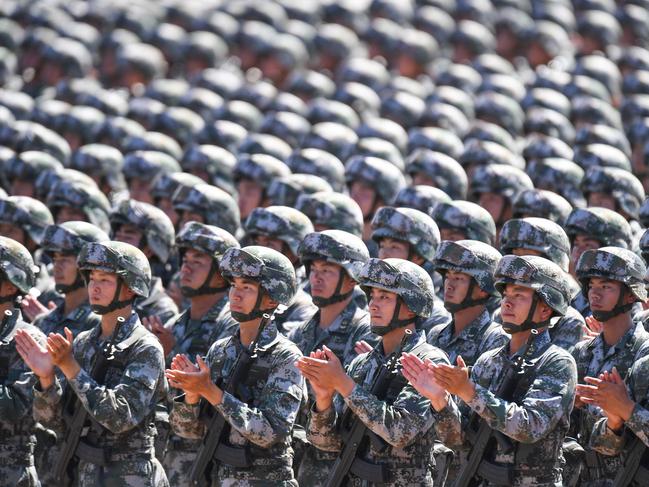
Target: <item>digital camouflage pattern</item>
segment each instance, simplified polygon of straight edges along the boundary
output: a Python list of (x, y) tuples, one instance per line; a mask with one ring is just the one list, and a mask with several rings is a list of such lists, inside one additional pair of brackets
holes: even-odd
[(570, 254), (571, 248), (569, 239), (562, 227), (556, 223), (544, 218), (530, 217), (526, 218), (517, 218), (509, 220), (503, 225), (499, 238), (500, 249), (503, 254), (507, 254), (518, 248), (538, 251), (545, 257), (561, 267), (567, 273), (569, 269)]
[(520, 169), (507, 165), (492, 164), (479, 166), (474, 170), (470, 177), (469, 185), (470, 191), (477, 200), (477, 195), (484, 193), (494, 193), (505, 197), (511, 205), (524, 190), (534, 188), (532, 181), (527, 174)]
[[(460, 402), (463, 423), (454, 428), (462, 434), (460, 441), (467, 441), (468, 424), (472, 414), (477, 414), (493, 429), (502, 433), (512, 441), (512, 449), (505, 443), (495, 442), (493, 449), (487, 450), (486, 460), (511, 467), (513, 475), (511, 486), (518, 486), (561, 487), (562, 444), (570, 423), (570, 415), (573, 405), (577, 375), (574, 361), (568, 352), (551, 344), (548, 331), (541, 331), (533, 340), (528, 355), (526, 375), (519, 381), (512, 400), (507, 401), (493, 394), (500, 386), (511, 358), (508, 345), (487, 352), (480, 356), (471, 370), (471, 379), (475, 384), (475, 395), (469, 403)], [(477, 486), (490, 487), (495, 485), (483, 479), (478, 479)], [(470, 448), (470, 443), (465, 443), (465, 448)]]
[(590, 193), (597, 192), (606, 194), (613, 197), (616, 203), (618, 211), (624, 211), (629, 219), (637, 219), (639, 215), (639, 210), (645, 198), (645, 192), (642, 183), (630, 172), (624, 169), (609, 167), (594, 167), (587, 170), (581, 185), (583, 193), (587, 198)]
[(536, 188), (553, 191), (562, 196), (571, 203), (574, 208), (587, 207), (586, 201), (581, 190), (581, 182), (584, 176), (584, 170), (571, 160), (553, 157), (549, 158), (530, 160), (525, 170), (532, 180)]
[(157, 316), (164, 323), (168, 321), (178, 314), (179, 310), (176, 304), (170, 296), (166, 292), (161, 278), (157, 277), (152, 277), (150, 286), (149, 295), (146, 297), (137, 297), (133, 304), (135, 311), (141, 319)]
[(274, 179), (283, 176), (291, 175), (291, 171), (288, 166), (278, 159), (268, 154), (241, 154), (238, 158), (233, 170), (233, 177), (235, 184), (242, 179), (248, 179), (260, 184), (266, 191)]
[(421, 211), (409, 208), (397, 208), (385, 206), (376, 211), (371, 221), (372, 233), (371, 238), (378, 243), (382, 238), (390, 238), (408, 243), (411, 247), (410, 252), (415, 252), (426, 261), (433, 261), (436, 250), (440, 243), (440, 233), (435, 221), (429, 216)]
[(172, 203), (175, 211), (195, 213), (203, 217), (203, 223), (216, 226), (224, 229), (233, 235), (236, 234), (240, 224), (240, 217), (238, 205), (234, 199), (226, 192), (215, 186), (204, 184), (191, 187), (179, 187), (172, 197)]
[(404, 187), (397, 195), (394, 202), (394, 207), (404, 207), (416, 209), (425, 213), (429, 214), (436, 205), (441, 202), (451, 202), (452, 200), (445, 192), (440, 189), (431, 186), (421, 185)]
[(53, 217), (48, 207), (38, 200), (25, 196), (11, 196), (0, 199), (0, 222), (14, 225), (22, 229), (36, 244), (40, 244), (46, 227), (54, 223)]
[(299, 197), (296, 203), (295, 208), (308, 216), (315, 228), (319, 230), (334, 229), (345, 231), (360, 237), (363, 229), (363, 217), (362, 212), (358, 204), (348, 196), (340, 193), (319, 192), (312, 194), (304, 194)]
[(514, 218), (536, 217), (547, 219), (560, 225), (563, 225), (573, 209), (572, 205), (564, 198), (555, 192), (541, 189), (527, 189), (520, 193), (513, 203), (513, 214)]
[(180, 163), (184, 171), (191, 173), (206, 172), (208, 176), (208, 183), (223, 189), (230, 194), (236, 194), (233, 179), (233, 169), (236, 163), (236, 157), (226, 149), (213, 145), (197, 145), (189, 148), (185, 153)]
[(70, 163), (70, 167), (84, 173), (95, 176), (98, 180), (107, 183), (113, 192), (123, 191), (127, 187), (123, 173), (124, 159), (121, 152), (116, 148), (108, 145), (92, 143), (83, 146), (73, 153)]
[(360, 181), (372, 187), (385, 205), (392, 204), (398, 192), (406, 186), (406, 182), (402, 173), (396, 166), (382, 159), (370, 156), (356, 156), (347, 161), (345, 175), (347, 184), (350, 185), (356, 181)]
[[(579, 383), (583, 383), (586, 376), (597, 377), (605, 371), (611, 371), (615, 366), (621, 376), (626, 379), (633, 364), (649, 353), (649, 335), (640, 322), (635, 322), (618, 342), (611, 346), (607, 345), (602, 334), (590, 340), (577, 344), (573, 353), (577, 366)], [(599, 408), (589, 405), (585, 405), (580, 408), (575, 408), (571, 420), (571, 436), (575, 437), (586, 451), (586, 461), (581, 472), (581, 482), (587, 486), (612, 485), (612, 480), (622, 466), (620, 455), (605, 456), (592, 450), (590, 446), (592, 432), (597, 422), (602, 418), (603, 414)]]
[[(301, 355), (297, 347), (281, 335), (271, 321), (262, 332), (259, 342), (259, 355), (245, 381), (239, 389), (239, 398), (225, 392), (222, 401), (215, 408), (231, 426), (228, 439), (230, 444), (237, 447), (249, 446), (252, 457), (252, 467), (242, 469), (220, 464), (213, 470), (212, 483), (214, 487), (222, 485), (235, 485), (245, 487), (270, 486), (289, 487), (297, 486), (292, 470), (293, 452), (291, 446), (291, 432), (301, 404), (306, 395), (304, 380), (294, 364)], [(182, 396), (174, 401), (170, 419), (173, 432), (183, 438), (199, 440), (204, 436), (208, 419), (199, 403), (191, 405), (184, 402)], [(216, 342), (210, 348), (205, 361), (210, 367), (212, 381), (227, 380), (242, 348), (238, 333)]]
[(128, 224), (134, 226), (142, 233), (144, 238), (140, 245), (141, 246), (147, 245), (161, 263), (166, 263), (169, 259), (172, 253), (174, 244), (175, 233), (173, 225), (168, 216), (160, 209), (150, 204), (129, 199), (120, 202), (112, 211), (110, 215), (110, 220), (113, 233), (114, 235), (121, 225)]
[(345, 169), (343, 164), (336, 156), (329, 152), (315, 148), (303, 148), (295, 151), (285, 162), (294, 174), (310, 174), (315, 175), (327, 181), (336, 192), (343, 192), (345, 181)]
[(436, 187), (445, 191), (451, 199), (464, 199), (467, 197), (468, 181), (465, 171), (461, 164), (451, 157), (443, 153), (425, 149), (416, 149), (409, 156), (406, 162), (405, 172), (412, 176), (420, 173), (434, 180)]
[(132, 313), (120, 328), (116, 338), (117, 347), (126, 347), (124, 368), (109, 368), (104, 384), (99, 384), (89, 376), (95, 354), (102, 352), (101, 325), (81, 333), (74, 339), (73, 352), (82, 369), (77, 376), (65, 384), (57, 378), (54, 385), (45, 391), (34, 388), (34, 417), (46, 427), (64, 435), (66, 429), (63, 416), (64, 387), (81, 401), (77, 407), (84, 407), (95, 422), (84, 440), (104, 449), (110, 462), (104, 467), (81, 461), (78, 468), (78, 482), (80, 486), (95, 486), (102, 477), (108, 483), (132, 485), (136, 487), (165, 487), (169, 485), (161, 466), (154, 456), (154, 441), (156, 433), (153, 418), (156, 402), (165, 397), (167, 385), (164, 376), (164, 359), (162, 349), (155, 336), (145, 331), (129, 344), (129, 339), (142, 326), (136, 314)]
[(245, 221), (244, 226), (247, 236), (253, 237), (259, 235), (265, 236), (283, 241), (288, 247), (293, 254), (297, 256), (300, 243), (308, 234), (314, 231), (313, 226), (308, 217), (298, 210), (287, 206), (271, 206), (264, 208), (259, 207), (254, 209)]
[(110, 240), (108, 234), (96, 226), (86, 222), (76, 221), (70, 221), (59, 224), (53, 224), (46, 227), (43, 236), (40, 246), (45, 252), (52, 253), (58, 252), (58, 253), (78, 255), (86, 243), (93, 242), (100, 242)]
[[(379, 343), (371, 352), (360, 355), (354, 359), (347, 369), (347, 373), (356, 383), (351, 393), (345, 399), (336, 393), (334, 397), (334, 405), (321, 413), (312, 408), (307, 428), (308, 439), (317, 448), (326, 452), (338, 453), (344, 447), (340, 421), (348, 408), (381, 440), (380, 447), (369, 441), (367, 448), (358, 452), (362, 458), (370, 462), (384, 464), (390, 470), (390, 481), (387, 485), (394, 487), (406, 487), (411, 485), (432, 486), (435, 469), (432, 453), (435, 439), (446, 443), (448, 437), (454, 438), (457, 434), (453, 428), (448, 426), (459, 422), (460, 418), (456, 407), (452, 400), (447, 408), (436, 414), (429, 401), (423, 397), (399, 375), (393, 380), (385, 400), (380, 400), (369, 392), (373, 380), (387, 360)], [(425, 343), (425, 335), (421, 332), (415, 332), (407, 339), (402, 351), (413, 353), (423, 360), (429, 359), (434, 363), (449, 363), (442, 351)], [(347, 486), (374, 485), (350, 474)]]
[(464, 232), (464, 239), (478, 240), (491, 245), (495, 244), (496, 234), (496, 228), (494, 220), (487, 210), (476, 204), (466, 201), (453, 201), (448, 203), (441, 202), (432, 209), (431, 215), (440, 230), (446, 228)]
[(48, 193), (46, 203), (55, 216), (58, 208), (65, 207), (71, 207), (83, 211), (86, 216), (88, 222), (93, 224), (105, 231), (109, 231), (110, 225), (109, 220), (110, 204), (106, 196), (95, 186), (89, 186), (81, 182), (68, 179), (64, 179), (55, 183)]
[(196, 175), (184, 172), (172, 172), (170, 173), (162, 173), (157, 176), (152, 184), (150, 191), (152, 197), (155, 202), (161, 199), (171, 199), (176, 191), (181, 187), (190, 188), (196, 185), (205, 184), (205, 181)]
[(287, 335), (291, 330), (308, 320), (318, 309), (313, 302), (311, 296), (302, 287), (298, 287), (296, 294), (288, 305), (280, 304), (273, 314), (273, 320), (282, 335)]
[(14, 336), (18, 330), (24, 330), (31, 334), (41, 345), (45, 345), (45, 336), (35, 327), (24, 322), (19, 309), (14, 309), (4, 315), (0, 323), (0, 409), (2, 413), (0, 417), (0, 474), (5, 482), (22, 487), (36, 487), (40, 485), (33, 458), (36, 440), (35, 435), (35, 424), (32, 414), (33, 395), (32, 391), (36, 380), (24, 363), (15, 348)]
[(279, 177), (273, 180), (268, 189), (267, 196), (272, 205), (295, 207), (298, 198), (303, 194), (312, 194), (318, 192), (333, 192), (333, 189), (327, 181), (317, 176), (309, 174), (293, 174), (285, 176)]
[(592, 238), (601, 242), (603, 246), (612, 246), (624, 248), (631, 248), (632, 231), (628, 223), (619, 213), (605, 208), (595, 207), (577, 208), (572, 211), (565, 224), (564, 229), (568, 236), (572, 239), (577, 235), (583, 235)]
[(125, 156), (124, 161), (123, 174), (127, 181), (131, 179), (140, 179), (146, 181), (153, 182), (158, 175), (162, 173), (166, 173), (181, 172), (181, 168), (177, 161), (169, 154), (155, 150), (135, 150)]
[(187, 222), (176, 236), (175, 242), (176, 246), (181, 252), (185, 249), (191, 248), (200, 252), (206, 253), (219, 262), (224, 253), (230, 248), (239, 248), (239, 243), (235, 237), (225, 230), (218, 227), (197, 222)]
[(299, 246), (298, 253), (301, 261), (308, 267), (313, 260), (323, 260), (341, 266), (353, 280), (358, 281), (363, 267), (369, 259), (369, 252), (365, 244), (359, 237), (344, 231), (338, 230), (323, 230), (325, 231), (311, 233), (304, 238)]
[(0, 236), (0, 276), (7, 279), (23, 294), (27, 294), (31, 288), (35, 285), (36, 277), (35, 273), (38, 269), (35, 265), (31, 255), (23, 245), (12, 239)]

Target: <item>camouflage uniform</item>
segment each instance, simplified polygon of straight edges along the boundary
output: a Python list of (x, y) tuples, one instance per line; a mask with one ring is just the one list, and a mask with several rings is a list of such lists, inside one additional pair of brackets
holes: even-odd
[[(303, 398), (304, 390), (304, 381), (294, 364), (301, 355), (297, 347), (281, 335), (272, 321), (263, 329), (259, 340), (258, 357), (244, 383), (238, 389), (237, 397), (229, 393), (224, 393), (222, 402), (214, 408), (230, 425), (228, 441), (230, 445), (249, 448), (253, 464), (247, 468), (236, 468), (220, 462), (212, 471), (212, 486), (278, 486), (282, 487), (297, 486), (292, 469), (291, 432)], [(266, 292), (273, 300), (286, 303), (296, 291), (296, 285), (293, 267), (286, 257), (273, 250), (257, 246), (249, 246), (242, 249), (228, 249), (221, 261), (221, 271), (224, 278), (243, 277), (260, 279), (260, 292)], [(205, 435), (208, 419), (206, 415), (207, 409), (198, 403), (192, 405), (184, 402), (182, 396), (174, 401), (170, 419), (174, 433), (184, 438), (199, 440)], [(218, 341), (211, 346), (206, 358), (213, 382), (227, 379), (243, 347), (238, 332), (232, 336)]]
[(147, 297), (138, 297), (134, 303), (134, 310), (141, 319), (153, 316), (158, 316), (163, 323), (167, 322), (177, 315), (179, 311), (177, 306), (173, 300), (166, 292), (162, 283), (162, 279), (158, 277), (152, 277), (150, 295)]
[[(616, 344), (608, 347), (602, 334), (588, 341), (578, 344), (573, 353), (577, 364), (579, 379), (582, 383), (585, 376), (598, 377), (600, 373), (617, 368), (623, 378), (627, 378), (629, 370), (636, 361), (649, 353), (649, 335), (641, 323), (635, 322)], [(587, 250), (581, 257), (577, 266), (577, 275), (586, 291), (590, 278), (597, 277), (619, 281), (640, 301), (646, 301), (647, 295), (643, 280), (646, 269), (641, 259), (631, 251), (614, 247), (603, 247), (596, 250)], [(576, 433), (579, 441), (586, 451), (585, 464), (581, 473), (581, 485), (594, 487), (612, 485), (612, 480), (622, 465), (620, 456), (603, 456), (590, 448), (590, 437), (596, 422), (602, 418), (602, 410), (588, 404), (573, 412), (572, 427)], [(618, 307), (620, 312), (628, 312), (630, 308)]]
[[(307, 431), (309, 441), (323, 452), (340, 452), (343, 447), (342, 417), (348, 409), (356, 418), (360, 419), (379, 440), (378, 447), (373, 440), (365, 448), (361, 447), (357, 453), (363, 460), (384, 465), (389, 471), (389, 483), (383, 484), (396, 487), (413, 485), (433, 486), (434, 463), (432, 451), (436, 439), (445, 440), (449, 424), (459, 422), (458, 410), (452, 400), (444, 410), (438, 413), (433, 410), (429, 400), (422, 396), (399, 375), (392, 379), (386, 399), (380, 399), (369, 392), (374, 379), (388, 359), (380, 342), (372, 351), (356, 357), (347, 368), (347, 373), (356, 383), (351, 393), (344, 398), (337, 394), (334, 398), (334, 405), (325, 411), (311, 410)], [(401, 301), (419, 316), (427, 316), (432, 310), (433, 293), (432, 282), (424, 270), (412, 263), (401, 259), (371, 259), (361, 273), (361, 285), (368, 287), (374, 287), (398, 294)], [(413, 353), (423, 359), (429, 359), (434, 363), (449, 363), (443, 352), (425, 343), (425, 335), (419, 330), (406, 337), (401, 351)], [(350, 472), (346, 486), (364, 486), (377, 485), (356, 476)]]
[[(503, 226), (500, 236), (500, 249), (505, 254), (512, 252), (516, 248), (537, 251), (561, 267), (567, 273), (569, 268), (570, 241), (564, 230), (557, 224), (544, 218), (528, 217), (529, 218), (514, 219), (507, 221)], [(564, 315), (559, 318), (549, 330), (552, 343), (571, 352), (576, 344), (583, 339), (585, 320), (577, 310), (570, 305)], [(572, 295), (577, 295), (580, 291), (577, 283), (572, 277), (566, 276), (573, 288)], [(494, 321), (501, 322), (499, 311), (494, 317)]]
[[(34, 465), (33, 453), (36, 440), (34, 433), (35, 424), (31, 414), (33, 397), (32, 390), (36, 378), (31, 374), (18, 354), (13, 339), (17, 330), (24, 330), (30, 333), (35, 339), (44, 344), (45, 338), (37, 328), (24, 322), (18, 309), (5, 312), (0, 324), (0, 411), (0, 471), (4, 484), (25, 487), (35, 487), (40, 485)], [(11, 239), (0, 237), (0, 261), (3, 270), (1, 278), (10, 280), (19, 290), (19, 294), (26, 294), (33, 285), (35, 279), (33, 261), (27, 249), (17, 242)]]
[[(463, 423), (462, 434), (466, 437), (472, 414), (476, 414), (493, 429), (504, 434), (510, 442), (494, 442), (494, 448), (488, 448), (484, 461), (508, 468), (512, 476), (510, 485), (518, 487), (529, 486), (561, 487), (562, 443), (569, 426), (569, 417), (573, 404), (577, 378), (574, 361), (568, 352), (552, 344), (548, 331), (542, 328), (538, 333), (530, 335), (529, 348), (524, 352), (519, 350), (517, 354), (525, 353), (527, 372), (518, 383), (511, 401), (495, 396), (494, 391), (499, 389), (511, 358), (508, 344), (480, 356), (471, 370), (471, 379), (475, 385), (475, 395), (469, 403), (460, 402)], [(535, 289), (535, 299), (541, 299), (551, 307), (555, 316), (565, 312), (569, 299), (569, 290), (562, 279), (563, 271), (549, 260), (534, 256), (505, 256), (501, 260), (494, 274), (496, 287), (500, 292), (506, 284), (512, 283)], [(486, 479), (477, 477), (479, 486), (497, 485)], [(532, 327), (546, 325), (533, 323)]]
[[(81, 368), (77, 376), (65, 384), (57, 377), (53, 386), (46, 390), (34, 387), (34, 416), (36, 420), (60, 434), (65, 435), (64, 407), (65, 396), (73, 394), (94, 421), (83, 441), (103, 449), (107, 457), (106, 465), (102, 466), (80, 459), (77, 471), (78, 486), (113, 485), (127, 485), (153, 487), (163, 487), (168, 485), (164, 471), (154, 456), (154, 440), (156, 432), (153, 422), (155, 405), (166, 394), (166, 381), (164, 377), (164, 359), (162, 349), (157, 339), (143, 328), (137, 315), (133, 312), (116, 331), (115, 344), (124, 354), (124, 364), (109, 368), (104, 384), (99, 384), (89, 374), (96, 354), (101, 352), (103, 345), (101, 325), (79, 334), (73, 342), (73, 353)], [(99, 268), (120, 274), (122, 283), (139, 295), (147, 295), (151, 275), (146, 257), (137, 249), (129, 244), (109, 241), (104, 243), (88, 243), (78, 258), (79, 268), (84, 272)], [(114, 300), (108, 307), (124, 305)]]

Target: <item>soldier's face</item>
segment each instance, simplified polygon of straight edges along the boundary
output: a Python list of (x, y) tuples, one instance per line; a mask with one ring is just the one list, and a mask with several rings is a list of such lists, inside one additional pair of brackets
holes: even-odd
[(441, 240), (445, 240), (454, 241), (462, 240), (468, 238), (465, 232), (459, 229), (455, 228), (441, 228), (440, 230)]
[(55, 252), (53, 256), (53, 275), (56, 284), (65, 285), (69, 285), (75, 282), (77, 275), (76, 255), (64, 254)]
[(512, 249), (511, 254), (518, 256), (529, 256), (527, 255), (536, 256), (542, 256), (544, 255), (540, 252), (536, 250), (523, 248), (516, 248)]
[[(516, 324), (522, 324), (526, 319), (532, 305), (535, 292), (533, 289), (515, 284), (507, 284), (504, 290), (503, 298), (501, 304), (501, 315), (504, 322)], [(539, 300), (532, 318), (533, 322), (541, 322), (548, 318), (543, 315), (547, 315), (549, 319), (548, 307), (543, 302)]]
[(34, 197), (34, 185), (32, 182), (20, 179), (16, 179), (11, 183), (10, 194), (14, 196), (23, 196)]
[[(112, 302), (117, 288), (118, 278), (116, 274), (97, 270), (92, 270), (89, 275), (88, 284), (88, 289), (89, 303), (92, 304), (106, 306)], [(120, 291), (119, 300), (125, 300), (133, 297), (133, 292), (129, 290), (126, 286), (122, 286)]]
[(571, 253), (570, 264), (570, 271), (574, 276), (577, 262), (581, 256), (586, 250), (597, 249), (602, 246), (599, 241), (584, 235), (576, 235), (573, 240)]
[(481, 193), (479, 197), (478, 204), (484, 208), (489, 212), (496, 223), (498, 223), (507, 219), (504, 215), (506, 203), (505, 197), (495, 193), (488, 192), (486, 193)]
[(179, 219), (178, 214), (173, 208), (172, 200), (169, 198), (156, 198), (155, 204), (159, 208), (168, 216), (174, 226), (175, 227)]
[(80, 209), (68, 206), (64, 206), (59, 209), (56, 213), (56, 224), (64, 223), (70, 221), (88, 221), (88, 219), (83, 211)]
[(184, 254), (180, 270), (180, 284), (181, 288), (185, 287), (193, 289), (197, 289), (205, 283), (211, 268), (212, 263), (212, 259), (208, 254), (192, 249), (187, 249)]
[[(444, 283), (444, 302), (449, 303), (458, 304), (463, 302), (467, 296), (472, 279), (472, 278), (469, 274), (449, 270), (445, 272)], [(485, 294), (475, 285), (471, 297), (475, 297), (476, 293)]]
[(0, 235), (15, 240), (21, 244), (25, 245), (26, 237), (26, 233), (20, 227), (10, 223), (0, 222)]
[(427, 186), (436, 187), (435, 181), (432, 177), (425, 173), (420, 172), (414, 174), (412, 180), (412, 186), (419, 185), (423, 185)]
[(343, 294), (352, 290), (354, 286), (353, 280), (349, 279), (344, 270), (338, 265), (321, 260), (314, 260), (310, 266), (309, 281), (311, 288), (311, 295), (327, 299), (335, 293), (341, 273), (343, 273), (343, 283), (341, 287), (340, 293)]
[(178, 220), (177, 229), (181, 229), (185, 224), (191, 221), (197, 221), (195, 222), (205, 223), (204, 215), (189, 211), (178, 211), (179, 216)]
[(350, 185), (350, 195), (360, 207), (364, 218), (366, 219), (372, 216), (377, 206), (377, 196), (373, 187), (364, 183), (365, 182), (355, 181)]
[(131, 198), (135, 200), (143, 202), (152, 204), (153, 200), (150, 193), (150, 182), (142, 179), (135, 178), (131, 178), (128, 182), (128, 187)]
[(256, 245), (263, 246), (277, 251), (281, 253), (285, 254), (285, 245), (282, 240), (264, 235), (255, 235), (251, 238)]
[(114, 234), (114, 239), (121, 242), (128, 243), (134, 246), (140, 248), (143, 236), (143, 232), (139, 228), (134, 225), (130, 224), (122, 224), (117, 229)]
[(262, 206), (264, 193), (263, 188), (261, 185), (252, 180), (244, 178), (237, 184), (238, 196), (239, 194), (238, 203), (240, 212), (240, 216), (242, 220), (248, 217), (251, 212), (256, 208)]
[(601, 192), (593, 192), (588, 195), (587, 203), (589, 207), (601, 207), (609, 209), (617, 212), (617, 207), (615, 199), (611, 195)]
[[(391, 322), (396, 307), (398, 296), (397, 294), (375, 288), (372, 288), (370, 293), (369, 308), (370, 316), (372, 325), (387, 326)], [(400, 316), (408, 309), (403, 305), (400, 310)]]
[[(625, 287), (622, 282), (600, 278), (592, 278), (589, 280), (588, 295), (588, 299), (591, 310), (598, 311), (610, 311), (617, 305), (620, 293), (625, 291)], [(623, 302), (626, 304), (633, 302), (633, 296), (629, 293), (627, 293)]]
[[(231, 310), (237, 312), (246, 314), (252, 312), (255, 306), (260, 288), (259, 283), (253, 280), (239, 277), (235, 277), (232, 281), (229, 293), (230, 305)], [(264, 294), (261, 302), (260, 309), (267, 309), (271, 308), (273, 303), (268, 296)]]
[(410, 253), (410, 245), (406, 242), (386, 237), (381, 239), (379, 242), (379, 252), (378, 257), (381, 259), (392, 258), (409, 259)]

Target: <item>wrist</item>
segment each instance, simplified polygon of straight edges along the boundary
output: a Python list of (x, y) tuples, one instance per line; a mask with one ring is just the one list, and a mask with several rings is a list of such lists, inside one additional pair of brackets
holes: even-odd
[(475, 386), (472, 381), (468, 381), (461, 389), (458, 393), (458, 396), (467, 404), (473, 400), (475, 396)]
[(347, 374), (342, 374), (336, 386), (335, 390), (344, 397), (348, 397), (352, 392), (356, 384), (353, 379), (351, 379)]
[(322, 412), (327, 410), (332, 407), (333, 401), (333, 395), (327, 395), (325, 396), (316, 397), (315, 408), (317, 412)]
[(624, 422), (621, 418), (617, 417), (608, 417), (606, 421), (607, 426), (613, 433), (618, 434), (620, 433), (624, 424)]
[(40, 384), (40, 388), (44, 391), (49, 389), (54, 384), (55, 380), (55, 375), (53, 372), (52, 374), (44, 376), (38, 376), (38, 377)]
[(64, 362), (59, 365), (60, 369), (68, 380), (72, 380), (77, 376), (80, 371), (80, 367), (76, 360), (72, 359)]
[(223, 392), (221, 389), (211, 382), (210, 382), (205, 391), (201, 394), (208, 402), (214, 406), (221, 404), (223, 400)]
[(186, 404), (193, 405), (199, 402), (201, 396), (197, 394), (187, 393), (185, 393), (185, 399), (184, 401)]
[(440, 412), (447, 407), (450, 399), (450, 394), (446, 391), (442, 397), (430, 398), (431, 406), (436, 412)]
[(634, 409), (635, 409), (636, 403), (630, 399), (626, 401), (620, 415), (620, 419), (624, 422), (628, 421), (633, 413)]

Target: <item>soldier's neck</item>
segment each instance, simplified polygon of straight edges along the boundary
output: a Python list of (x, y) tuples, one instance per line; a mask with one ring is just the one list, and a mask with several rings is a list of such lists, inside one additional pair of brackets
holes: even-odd
[(221, 292), (219, 293), (203, 295), (192, 297), (189, 311), (190, 319), (195, 320), (201, 319), (212, 307), (222, 299), (226, 292)]
[(353, 298), (352, 296), (351, 296), (343, 301), (326, 306), (320, 309), (320, 313), (319, 326), (324, 329), (328, 328), (338, 317), (345, 309)]
[(67, 315), (76, 309), (83, 304), (88, 300), (87, 288), (83, 286), (79, 288), (65, 294), (64, 299), (64, 303), (63, 307), (64, 315)]
[(482, 305), (476, 305), (459, 311), (453, 314), (454, 334), (455, 336), (459, 335), (462, 331), (479, 317), (483, 312), (486, 306)]
[(602, 335), (605, 342), (608, 346), (611, 346), (617, 344), (628, 330), (633, 326), (633, 322), (630, 311), (619, 315), (603, 323), (603, 330)]
[(257, 332), (262, 319), (263, 318), (258, 318), (252, 321), (244, 322), (240, 322), (239, 326), (240, 332), (240, 340), (243, 346), (248, 348), (257, 335)]
[(400, 344), (407, 329), (415, 332), (415, 324), (411, 324), (404, 327), (401, 327), (391, 331), (384, 335), (382, 340), (382, 344), (385, 356), (388, 356), (394, 352)]
[(107, 338), (111, 336), (117, 324), (117, 318), (122, 317), (126, 320), (128, 320), (130, 316), (132, 311), (132, 305), (127, 305), (126, 307), (120, 308), (111, 312), (101, 315), (101, 330), (102, 328), (101, 338)]
[[(511, 338), (509, 346), (510, 355), (514, 355), (522, 348), (526, 345), (530, 336), (532, 332), (531, 330), (511, 334)], [(540, 329), (539, 332), (542, 330), (544, 329)]]

